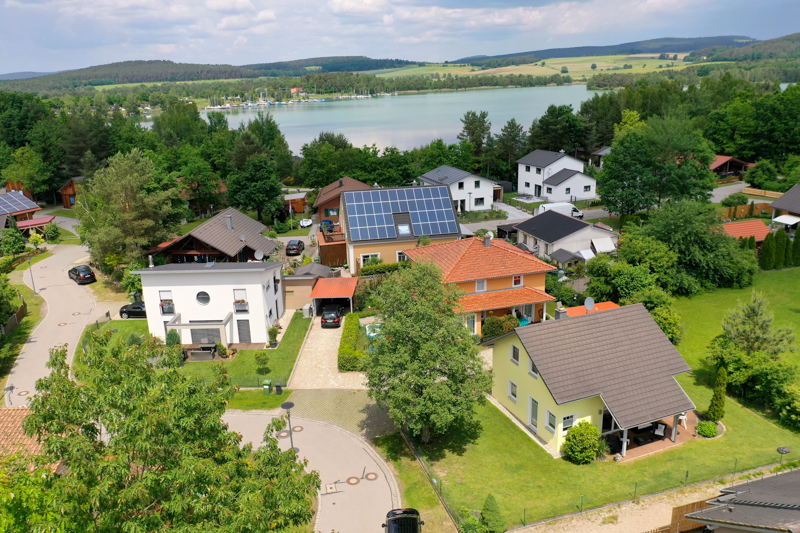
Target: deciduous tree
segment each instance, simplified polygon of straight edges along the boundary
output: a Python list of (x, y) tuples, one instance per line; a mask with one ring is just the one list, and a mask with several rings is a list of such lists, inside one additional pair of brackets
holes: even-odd
[(2, 170), (2, 177), (5, 182), (19, 182), (35, 198), (51, 189), (50, 175), (39, 153), (29, 146), (23, 146), (14, 152), (12, 163)]
[(652, 160), (648, 154), (646, 141), (642, 133), (634, 130), (623, 136), (612, 144), (611, 152), (604, 157), (602, 170), (597, 178), (597, 192), (611, 213), (623, 215), (651, 209), (657, 203), (656, 178), (651, 168)]
[(283, 202), (281, 196), (281, 186), (277, 179), (275, 163), (265, 155), (250, 158), (242, 169), (231, 173), (228, 178), (228, 198), (232, 205), (242, 209), (256, 211), (259, 221), (263, 221), (264, 213), (270, 220), (283, 210)]

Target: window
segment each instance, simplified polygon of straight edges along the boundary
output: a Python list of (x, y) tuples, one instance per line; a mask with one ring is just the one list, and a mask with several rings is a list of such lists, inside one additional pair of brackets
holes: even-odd
[(475, 198), (474, 203), (475, 206), (477, 207), (484, 206), (484, 198), (480, 197), (482, 198)]
[(332, 209), (325, 209), (324, 212), (324, 216), (328, 217), (329, 216), (337, 216), (340, 214), (338, 213), (339, 209), (338, 208), (334, 208)]
[(528, 361), (528, 373), (533, 377), (538, 379), (538, 371), (533, 362), (531, 358), (529, 356)]
[(464, 188), (464, 183), (462, 182), (458, 182), (458, 190), (463, 190)]
[(466, 327), (472, 334), (476, 334), (477, 333), (476, 328), (477, 321), (476, 316), (476, 314), (470, 314), (466, 316)]
[(403, 252), (399, 251), (397, 253), (397, 262), (402, 262), (407, 261), (409, 260), (407, 256)]
[(474, 183), (474, 187), (475, 189), (479, 189), (480, 187), (480, 182), (479, 180), (475, 180)]
[(411, 229), (409, 224), (399, 224), (397, 227), (397, 231), (399, 235), (411, 235)]
[(530, 172), (531, 168), (529, 165), (526, 165), (525, 168), (525, 172)]
[(518, 348), (515, 344), (511, 344), (511, 355), (510, 357), (512, 362), (519, 364), (520, 354), (519, 346)]
[(509, 399), (510, 399), (516, 403), (517, 399), (517, 386), (516, 384), (509, 380), (508, 385), (508, 395)]
[(246, 291), (245, 289), (235, 289), (233, 290), (234, 296), (234, 300), (237, 301), (245, 301), (247, 300)]
[(375, 253), (373, 254), (361, 254), (360, 259), (361, 257), (361, 265), (364, 266), (367, 261), (372, 258), (380, 258), (380, 254), (379, 253)]
[(486, 290), (486, 280), (477, 280), (476, 283), (476, 292), (485, 292)]
[(536, 174), (542, 174), (542, 169), (540, 168), (536, 168)]
[(552, 187), (546, 187), (546, 191), (548, 194), (552, 194), (553, 190), (552, 192)]
[(575, 421), (576, 415), (572, 414), (562, 418), (562, 435), (566, 435), (568, 430), (572, 427)]
[(555, 433), (556, 418), (555, 414), (554, 414), (548, 410), (546, 410), (546, 417), (547, 415), (546, 424), (546, 428), (550, 431), (554, 433)]
[(165, 291), (159, 291), (159, 296), (161, 301), (169, 300), (170, 302), (173, 298), (172, 295), (171, 290), (167, 290)]
[(519, 287), (523, 285), (523, 276), (521, 275), (514, 275), (512, 279), (512, 287)]
[(529, 427), (536, 429), (538, 426), (538, 406), (539, 408), (538, 401), (529, 396), (529, 419), (528, 423)]
[(526, 187), (524, 188), (530, 188), (530, 182), (525, 182), (524, 186)]
[(202, 305), (207, 305), (210, 301), (210, 297), (208, 293), (204, 291), (201, 291), (197, 293), (196, 298), (197, 302), (201, 304)]
[(584, 192), (590, 192), (591, 190), (591, 185), (585, 185), (583, 189)]
[(565, 194), (570, 194), (571, 190), (571, 188), (566, 188), (565, 190)]

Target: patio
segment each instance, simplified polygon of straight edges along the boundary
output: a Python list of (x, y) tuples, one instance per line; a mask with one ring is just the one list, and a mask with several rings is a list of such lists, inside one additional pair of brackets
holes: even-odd
[[(673, 417), (668, 417), (655, 422), (651, 425), (661, 424), (666, 425), (663, 439), (652, 439), (653, 428), (637, 431), (633, 429), (628, 430), (629, 441), (626, 454), (619, 462), (626, 462), (681, 445), (697, 437), (696, 430), (698, 419), (696, 411), (687, 411), (686, 416), (686, 428), (682, 423), (678, 425), (678, 429), (675, 443), (671, 440)], [(621, 431), (611, 435), (621, 436)]]

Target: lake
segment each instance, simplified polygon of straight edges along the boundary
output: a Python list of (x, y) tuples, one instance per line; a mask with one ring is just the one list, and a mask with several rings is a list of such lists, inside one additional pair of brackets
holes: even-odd
[[(457, 142), (457, 134), (463, 129), (460, 120), (466, 111), (488, 111), (493, 131), (496, 135), (507, 121), (514, 117), (527, 130), (534, 119), (543, 115), (549, 105), (571, 104), (575, 110), (597, 91), (587, 91), (585, 84), (555, 87), (506, 88), (424, 93), (363, 99), (276, 106), (269, 108), (293, 152), (299, 156), (302, 145), (310, 141), (322, 131), (342, 133), (356, 146), (376, 144), (379, 148), (394, 146), (402, 150), (413, 149), (440, 137), (449, 144)], [(224, 112), (228, 118), (230, 128), (234, 129), (256, 115), (258, 109), (236, 108)], [(206, 117), (206, 112), (201, 110), (201, 116)]]

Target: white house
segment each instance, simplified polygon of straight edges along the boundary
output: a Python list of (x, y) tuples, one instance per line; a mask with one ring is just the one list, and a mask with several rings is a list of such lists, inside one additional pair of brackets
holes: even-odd
[(517, 161), (518, 165), (518, 193), (527, 194), (551, 202), (569, 202), (596, 198), (596, 180), (583, 173), (584, 167), (583, 162), (562, 152), (554, 152), (543, 150), (535, 150)]
[(463, 212), (489, 210), (493, 208), (494, 189), (499, 187), (502, 198), (502, 187), (492, 180), (458, 169), (449, 166), (443, 165), (417, 178), (421, 185), (438, 186), (448, 186), (457, 212)]
[(208, 263), (176, 263), (142, 269), (133, 272), (141, 275), (144, 301), (147, 309), (148, 326), (151, 335), (165, 339), (168, 330), (175, 329), (180, 333), (182, 344), (213, 342), (220, 342), (226, 346), (235, 343), (268, 343), (268, 330), (284, 313), (284, 297), (281, 268), (285, 264), (281, 262)]
[(556, 260), (562, 263), (568, 263), (574, 260), (584, 260), (598, 253), (609, 253), (615, 250), (619, 235), (609, 228), (587, 222), (550, 210), (515, 225), (514, 227), (518, 232), (517, 242), (541, 257), (545, 257)]

